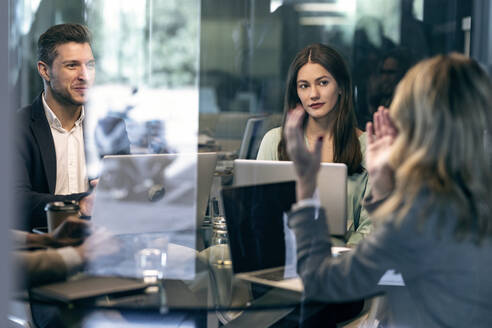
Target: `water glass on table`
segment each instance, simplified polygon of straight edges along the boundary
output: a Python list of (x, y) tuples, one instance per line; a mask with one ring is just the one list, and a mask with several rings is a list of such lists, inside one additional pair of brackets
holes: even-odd
[(138, 276), (142, 277), (145, 282), (153, 283), (158, 280), (163, 279), (167, 263), (167, 259), (168, 239), (165, 237), (156, 237), (158, 238), (151, 239), (146, 242), (146, 247), (137, 251), (136, 255), (137, 271)]

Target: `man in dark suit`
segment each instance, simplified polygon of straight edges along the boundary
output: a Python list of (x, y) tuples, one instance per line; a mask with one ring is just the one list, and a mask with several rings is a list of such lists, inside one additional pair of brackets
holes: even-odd
[[(40, 36), (38, 43), (38, 58), (37, 67), (45, 88), (32, 104), (19, 110), (17, 117), (19, 134), (16, 141), (17, 171), (15, 182), (15, 190), (20, 207), (21, 221), (17, 223), (17, 228), (28, 229), (46, 225), (45, 205), (49, 202), (71, 200), (80, 201), (81, 214), (90, 216), (92, 209), (93, 195), (88, 192), (89, 186), (86, 170), (83, 121), (85, 116), (84, 104), (88, 101), (88, 92), (94, 81), (95, 75), (95, 62), (90, 43), (90, 34), (86, 27), (78, 24), (61, 24), (53, 26)], [(119, 149), (113, 149), (113, 154), (122, 154), (129, 153), (129, 142), (125, 128), (119, 137), (124, 141), (116, 143)], [(114, 125), (125, 125), (121, 119), (112, 118)]]

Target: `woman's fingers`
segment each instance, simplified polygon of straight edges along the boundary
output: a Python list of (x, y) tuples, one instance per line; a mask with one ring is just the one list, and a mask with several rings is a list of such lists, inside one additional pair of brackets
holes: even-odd
[(368, 142), (369, 144), (373, 142), (375, 138), (374, 134), (374, 130), (373, 123), (371, 122), (367, 122), (366, 125), (366, 131)]
[(303, 143), (302, 124), (304, 113), (304, 109), (295, 108), (288, 113), (287, 120), (285, 126), (285, 134), (287, 141), (287, 146), (290, 151), (299, 148)]
[(323, 136), (319, 136), (316, 142), (314, 150), (314, 155), (313, 153), (316, 162), (320, 162), (321, 160), (321, 151), (323, 143)]
[(373, 128), (373, 133), (374, 139), (377, 139), (378, 137), (377, 132), (379, 127), (379, 123), (377, 117), (378, 119), (378, 111), (376, 111), (373, 115), (373, 124), (372, 122)]
[(377, 109), (379, 110), (374, 113), (373, 121), (374, 127), (374, 134), (376, 137), (376, 139), (379, 139), (381, 136), (381, 122), (382, 124), (381, 117), (381, 107), (380, 107)]
[(285, 126), (285, 136), (287, 144), (287, 150), (295, 168), (297, 179), (296, 191), (298, 200), (312, 197), (316, 188), (316, 179), (320, 164), (323, 137), (321, 136), (317, 139), (312, 152), (309, 151), (304, 140), (303, 125), (305, 112), (301, 105), (294, 108), (288, 114)]
[(381, 131), (381, 136), (385, 136), (389, 134), (390, 130), (388, 117), (387, 112), (386, 110), (382, 110), (381, 115), (381, 123), (380, 127)]
[[(397, 131), (396, 127), (392, 121), (388, 111), (390, 110), (382, 106), (381, 105), (374, 114), (373, 118), (373, 122), (371, 125), (371, 135), (367, 134), (371, 138), (370, 142), (388, 135), (395, 137), (397, 135)], [(366, 125), (366, 131), (368, 131), (368, 127)]]
[(292, 128), (300, 128), (302, 124), (302, 119), (304, 115), (304, 111), (301, 106), (300, 108), (299, 106), (289, 111), (287, 119), (286, 126), (288, 126)]
[(389, 114), (389, 110), (385, 108), (383, 117), (384, 121), (385, 129), (385, 134), (388, 135), (395, 137), (397, 135), (397, 131), (396, 127), (393, 122)]

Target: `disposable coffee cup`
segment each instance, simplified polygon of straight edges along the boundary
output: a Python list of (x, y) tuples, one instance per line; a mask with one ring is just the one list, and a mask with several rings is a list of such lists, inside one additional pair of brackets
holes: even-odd
[(78, 202), (73, 200), (74, 201), (57, 201), (48, 203), (45, 207), (45, 210), (47, 214), (47, 218), (48, 232), (52, 232), (54, 230), (67, 218), (72, 215), (78, 216), (80, 208)]

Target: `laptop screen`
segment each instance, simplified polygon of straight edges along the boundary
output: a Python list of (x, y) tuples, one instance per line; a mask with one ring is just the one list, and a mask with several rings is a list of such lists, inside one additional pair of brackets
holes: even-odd
[(286, 263), (286, 252), (283, 223), (283, 214), (288, 212), (295, 201), (295, 181), (279, 183), (226, 188), (222, 189), (222, 197), (229, 238), (229, 242), (234, 274), (284, 266)]
[[(347, 166), (342, 163), (322, 163), (318, 174), (317, 183), (319, 197), (322, 207), (331, 209), (327, 218), (327, 222), (331, 234), (335, 236), (345, 236), (347, 229), (347, 190), (354, 185), (347, 183)], [(289, 181), (294, 179), (296, 175), (293, 162), (287, 161), (247, 160), (236, 159), (234, 162), (234, 185), (239, 186), (280, 182)]]

